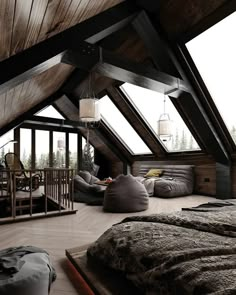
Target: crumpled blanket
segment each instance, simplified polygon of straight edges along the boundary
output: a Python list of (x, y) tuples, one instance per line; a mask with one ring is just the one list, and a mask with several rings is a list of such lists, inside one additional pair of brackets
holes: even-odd
[(145, 187), (149, 195), (149, 196), (153, 196), (154, 194), (154, 190), (156, 181), (160, 180), (160, 178), (158, 177), (150, 177), (146, 178), (138, 176), (138, 177), (135, 178), (142, 183)]
[(194, 294), (199, 295), (204, 294), (219, 295), (236, 294), (236, 206), (227, 206), (220, 211), (212, 212), (197, 212), (185, 211), (168, 214), (163, 214), (144, 216), (133, 216), (126, 218), (120, 223), (107, 230), (87, 251), (88, 258), (98, 261), (109, 267), (122, 273), (146, 294), (151, 295), (157, 294), (162, 295), (177, 295)]
[(13, 247), (5, 249), (0, 251), (0, 280), (2, 276), (4, 279), (6, 275), (15, 273), (19, 271), (22, 267), (24, 265), (24, 261), (20, 260), (20, 258), (27, 254), (34, 253), (48, 253), (44, 250), (33, 246), (21, 246), (17, 247)]

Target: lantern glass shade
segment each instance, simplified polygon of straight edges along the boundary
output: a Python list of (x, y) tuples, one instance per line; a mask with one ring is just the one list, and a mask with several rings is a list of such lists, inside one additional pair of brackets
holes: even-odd
[(167, 113), (163, 113), (160, 117), (157, 123), (158, 123), (158, 134), (162, 141), (168, 141), (172, 136), (173, 132), (173, 123), (170, 119), (169, 115)]
[(100, 120), (100, 119), (99, 100), (95, 98), (84, 98), (79, 101), (79, 116), (81, 121), (86, 122), (96, 122)]

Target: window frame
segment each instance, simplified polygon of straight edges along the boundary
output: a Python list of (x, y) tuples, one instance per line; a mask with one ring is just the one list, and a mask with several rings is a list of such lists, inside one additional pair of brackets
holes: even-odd
[(167, 148), (160, 139), (151, 126), (148, 121), (144, 116), (142, 113), (132, 100), (132, 98), (130, 99), (127, 97), (126, 92), (121, 89), (122, 85), (126, 84), (124, 83), (120, 85), (115, 86), (121, 94), (123, 98), (135, 111), (138, 115), (140, 120), (145, 124), (149, 131), (155, 138), (157, 142), (157, 144), (161, 145), (167, 155), (178, 154), (185, 154), (200, 153), (204, 153), (205, 149), (205, 148), (201, 141), (199, 136), (198, 135), (189, 123), (189, 121), (183, 111), (180, 111), (180, 108), (176, 99), (172, 99), (172, 98), (168, 96), (168, 97), (172, 103), (178, 113), (182, 119), (184, 123), (189, 130), (194, 139), (197, 143), (199, 147), (199, 150), (187, 150), (173, 151), (169, 151)]
[(105, 96), (108, 96), (111, 101), (122, 115), (132, 128), (137, 134), (150, 151), (150, 153), (142, 153), (138, 154), (134, 153), (130, 147), (126, 144), (118, 133), (114, 130), (106, 119), (101, 115), (101, 120), (103, 123), (116, 139), (123, 147), (131, 157), (140, 156), (147, 156), (149, 155), (154, 156), (154, 152), (152, 150), (145, 142), (135, 129), (130, 121), (122, 111), (117, 104), (113, 99), (113, 98), (108, 92), (104, 92), (102, 96), (100, 96), (100, 99)]

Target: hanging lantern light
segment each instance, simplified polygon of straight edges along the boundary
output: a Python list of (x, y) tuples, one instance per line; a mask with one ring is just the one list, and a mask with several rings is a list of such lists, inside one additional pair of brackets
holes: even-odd
[(173, 132), (172, 131), (173, 126), (173, 122), (174, 121), (170, 120), (170, 117), (168, 113), (166, 113), (165, 106), (166, 100), (164, 94), (164, 112), (161, 114), (157, 123), (158, 131), (157, 133), (161, 140), (165, 142), (170, 140), (172, 136)]
[(99, 100), (96, 97), (95, 99), (95, 94), (92, 89), (92, 73), (90, 73), (88, 79), (88, 83), (86, 92), (84, 98), (83, 95), (79, 102), (79, 117), (81, 121), (86, 122), (97, 122), (101, 119), (100, 118)]
[(99, 99), (93, 98), (86, 97), (79, 100), (79, 116), (81, 121), (86, 122), (97, 122), (101, 119), (100, 118)]

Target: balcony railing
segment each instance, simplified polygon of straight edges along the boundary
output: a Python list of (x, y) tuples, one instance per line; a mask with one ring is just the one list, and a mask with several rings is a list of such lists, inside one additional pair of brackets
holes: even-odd
[(74, 189), (73, 186), (73, 179), (74, 173), (73, 169), (61, 168), (44, 168), (46, 169), (26, 170), (0, 170), (0, 224), (9, 221), (13, 221), (35, 217), (51, 216), (52, 215), (74, 213), (73, 194)]

